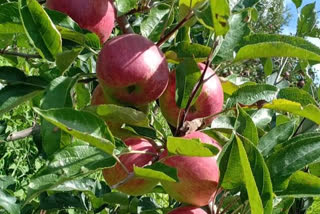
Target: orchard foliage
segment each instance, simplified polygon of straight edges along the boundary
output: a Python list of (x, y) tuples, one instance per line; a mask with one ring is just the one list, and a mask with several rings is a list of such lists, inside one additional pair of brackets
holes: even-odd
[[(137, 0), (114, 0), (113, 15), (108, 12), (107, 24), (102, 26), (109, 29), (97, 30), (100, 24), (91, 26), (87, 11), (96, 12), (105, 6), (101, 5), (85, 10), (81, 9), (81, 18), (72, 18), (60, 12), (48, 9), (45, 1), (29, 0), (0, 0), (0, 213), (24, 214), (39, 213), (221, 213), (234, 214), (238, 213), (267, 214), (303, 213), (312, 203), (314, 197), (320, 196), (320, 131), (320, 91), (314, 83), (311, 67), (320, 62), (320, 48), (309, 42), (306, 37), (320, 37), (314, 2), (301, 8), (301, 0), (292, 0), (300, 11), (295, 37), (268, 33), (279, 32), (279, 21), (274, 25), (265, 16), (266, 1), (252, 0), (176, 0), (157, 1)], [(142, 55), (133, 69), (151, 68), (157, 60), (145, 60), (144, 52), (130, 48), (131, 41), (126, 44), (126, 51), (117, 47), (106, 53), (106, 58), (99, 58), (103, 48), (107, 48), (110, 40), (129, 33), (135, 33), (143, 36), (147, 44), (159, 52), (163, 60), (161, 66), (175, 75), (175, 85), (170, 84), (164, 94), (170, 98), (172, 105), (168, 105), (166, 97), (160, 97), (169, 80), (149, 84), (148, 91), (161, 85), (161, 90), (148, 101), (149, 92), (129, 85), (126, 89), (130, 101), (114, 96), (122, 89), (111, 86), (119, 80), (116, 72), (106, 84), (100, 77), (108, 65), (122, 76), (118, 64), (132, 63)], [(254, 76), (251, 70), (230, 73), (230, 69), (254, 63)], [(78, 3), (99, 1), (81, 0), (72, 2), (75, 11)], [(138, 52), (131, 61), (126, 54), (131, 51)], [(136, 92), (141, 97), (132, 100), (132, 92)], [(210, 98), (211, 86), (217, 95)], [(208, 115), (199, 114), (199, 106)], [(135, 70), (130, 72), (130, 79), (134, 79)], [(104, 43), (112, 30), (109, 40)], [(151, 64), (141, 66), (141, 62)], [(208, 105), (203, 100), (211, 101)]]

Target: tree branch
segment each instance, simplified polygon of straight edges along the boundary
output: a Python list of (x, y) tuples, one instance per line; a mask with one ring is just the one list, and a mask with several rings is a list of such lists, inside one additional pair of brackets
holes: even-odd
[(117, 17), (117, 22), (121, 30), (124, 34), (127, 34), (134, 33), (134, 32), (130, 24), (127, 19), (126, 15), (121, 15), (123, 16)]
[(40, 55), (36, 54), (29, 54), (17, 52), (13, 51), (3, 50), (1, 52), (0, 50), (0, 55), (8, 55), (22, 57), (28, 59), (32, 58), (36, 58), (41, 59), (42, 57)]
[(158, 41), (156, 45), (159, 47), (164, 43), (178, 30), (183, 26), (193, 17), (194, 13), (192, 10), (190, 10), (186, 17), (183, 18), (171, 31)]
[(6, 141), (14, 141), (28, 137), (33, 134), (40, 131), (40, 126), (37, 124), (34, 125), (34, 126), (21, 131), (12, 133), (7, 137)]

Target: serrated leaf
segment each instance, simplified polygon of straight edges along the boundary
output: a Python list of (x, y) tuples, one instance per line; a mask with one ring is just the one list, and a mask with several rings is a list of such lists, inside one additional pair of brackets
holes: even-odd
[(37, 96), (43, 92), (43, 89), (42, 89), (38, 87), (25, 85), (26, 86), (16, 85), (11, 85), (5, 87), (0, 90), (0, 115), (10, 110), (27, 101)]
[(48, 110), (41, 110), (38, 108), (34, 108), (34, 111), (39, 114), (45, 119), (59, 128), (73, 136), (81, 140), (85, 141), (107, 153), (112, 154), (115, 147), (114, 144), (114, 139), (110, 131), (103, 120), (88, 112), (82, 111), (77, 111), (72, 109), (66, 108), (60, 108)]
[(294, 129), (295, 128), (294, 123), (290, 121), (290, 122), (285, 123), (278, 126), (274, 128), (269, 132), (261, 138), (260, 137), (259, 143), (257, 147), (263, 156), (265, 156), (269, 155), (270, 152), (275, 146), (285, 142), (286, 141), (293, 135)]
[(5, 210), (11, 214), (20, 214), (20, 207), (16, 202), (16, 198), (12, 197), (8, 195), (0, 189), (0, 207), (4, 208)]
[(229, 24), (228, 20), (230, 15), (230, 11), (229, 4), (227, 0), (211, 0), (210, 2), (212, 17), (214, 25), (215, 33), (218, 37), (220, 35), (224, 35), (228, 32), (229, 28)]
[(76, 143), (65, 148), (59, 152), (54, 154), (48, 165), (39, 172), (31, 181), (28, 188), (28, 195), (25, 204), (37, 196), (42, 192), (46, 190), (53, 189), (66, 182), (72, 180), (76, 178), (102, 169), (106, 167), (110, 167), (114, 165), (116, 161), (113, 157), (98, 149), (94, 147), (87, 145), (80, 145)]
[(308, 137), (304, 137), (302, 134), (298, 139), (292, 139), (289, 144), (285, 145), (277, 151), (271, 154), (267, 161), (270, 173), (273, 180), (276, 181), (281, 178), (287, 178), (300, 169), (318, 159), (320, 154), (320, 133), (313, 135), (305, 135)]
[(320, 48), (307, 41), (302, 38), (297, 37), (280, 35), (262, 34), (255, 34), (248, 36), (244, 37), (242, 42), (242, 46), (238, 52), (235, 61), (240, 61), (240, 60), (260, 58), (279, 57), (290, 57), (297, 58), (305, 60), (320, 61)]
[[(201, 73), (199, 68), (196, 62), (192, 59), (186, 59), (178, 65), (176, 72), (176, 94), (175, 98), (177, 106), (182, 109), (186, 108), (190, 95), (201, 76)], [(196, 93), (198, 96), (197, 97), (196, 95), (192, 102), (193, 104), (197, 99), (200, 93)], [(201, 89), (197, 91), (199, 92), (202, 90)]]
[(61, 74), (68, 69), (77, 57), (81, 52), (84, 49), (82, 48), (73, 48), (72, 50), (68, 50), (58, 54), (56, 57), (56, 62), (57, 66), (61, 72)]
[(315, 100), (313, 98), (309, 93), (301, 89), (295, 88), (285, 88), (280, 90), (278, 95), (277, 98), (280, 99), (284, 99), (299, 103), (303, 106), (305, 106), (309, 104), (316, 104)]
[(183, 138), (175, 137), (168, 137), (167, 142), (167, 147), (169, 154), (174, 155), (178, 155), (196, 157), (208, 157), (215, 156), (219, 151), (219, 149), (212, 145), (206, 143), (202, 143), (199, 139), (191, 139), (193, 140)]
[(35, 47), (41, 56), (46, 59), (50, 61), (54, 61), (58, 53), (62, 52), (62, 41), (60, 33), (50, 19), (46, 12), (36, 0), (19, 0), (19, 10), (21, 18), (25, 31), (28, 36), (30, 41)]
[(128, 107), (124, 107), (112, 104), (107, 104), (109, 105), (100, 105), (95, 107), (95, 112), (102, 118), (106, 121), (113, 121), (119, 123), (124, 123), (130, 125), (146, 127), (148, 127), (149, 121), (147, 115), (140, 111)]
[(163, 181), (174, 182), (178, 182), (179, 180), (177, 175), (177, 171), (176, 169), (165, 165), (165, 164), (158, 162), (156, 163), (151, 165), (143, 168), (134, 166), (134, 172), (135, 176), (151, 180)]
[(274, 100), (270, 103), (265, 104), (263, 107), (264, 108), (272, 109), (278, 111), (282, 111), (287, 112), (307, 118), (312, 121), (318, 124), (320, 124), (320, 110), (317, 106), (310, 104), (303, 106), (299, 103), (283, 99), (278, 99)]
[(259, 101), (263, 100), (269, 102), (276, 98), (278, 91), (277, 87), (271, 85), (263, 84), (259, 84), (257, 85), (248, 85), (240, 88), (232, 94), (230, 98), (227, 103), (227, 108), (229, 108), (233, 106), (237, 103), (243, 104), (246, 105), (251, 105)]

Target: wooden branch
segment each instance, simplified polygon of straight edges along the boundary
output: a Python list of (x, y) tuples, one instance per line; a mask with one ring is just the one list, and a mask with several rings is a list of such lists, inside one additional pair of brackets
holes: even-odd
[(117, 17), (117, 22), (121, 30), (124, 34), (127, 34), (134, 33), (134, 32), (130, 24), (127, 19), (126, 15), (121, 15), (123, 16)]
[(30, 136), (35, 133), (40, 131), (40, 126), (37, 124), (34, 125), (34, 126), (21, 131), (16, 132), (12, 133), (7, 137), (6, 141), (14, 141), (22, 139)]
[(28, 59), (32, 58), (36, 58), (41, 59), (42, 57), (40, 55), (36, 54), (29, 54), (17, 52), (13, 51), (3, 50), (1, 52), (0, 50), (0, 55), (8, 55), (22, 57)]

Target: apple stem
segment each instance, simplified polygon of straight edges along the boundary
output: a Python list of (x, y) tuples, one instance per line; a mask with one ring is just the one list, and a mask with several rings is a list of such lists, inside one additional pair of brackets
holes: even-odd
[[(188, 100), (185, 110), (182, 110), (181, 113), (181, 118), (179, 115), (179, 121), (175, 135), (178, 136), (184, 133), (180, 133), (181, 131), (181, 129), (185, 121), (189, 111), (191, 107), (192, 102), (201, 86), (204, 82), (204, 78), (207, 71), (212, 61), (212, 57), (215, 51), (215, 50), (219, 43), (218, 40), (216, 40), (207, 59), (204, 71), (203, 71), (201, 76), (198, 82), (192, 92)], [(215, 69), (214, 74), (215, 74), (217, 69)], [(219, 68), (220, 66), (216, 67)]]
[(159, 40), (156, 44), (159, 48), (163, 43), (164, 43), (178, 30), (183, 26), (185, 26), (183, 25), (193, 17), (194, 13), (191, 9), (188, 14), (167, 34)]
[(110, 187), (113, 189), (116, 189), (120, 186), (127, 183), (129, 181), (134, 177), (134, 173), (129, 173), (127, 177), (118, 183)]

